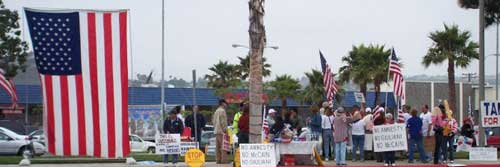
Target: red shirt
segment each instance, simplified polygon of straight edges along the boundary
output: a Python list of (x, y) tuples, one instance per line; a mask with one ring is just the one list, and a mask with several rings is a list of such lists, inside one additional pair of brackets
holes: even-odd
[(238, 127), (240, 132), (244, 132), (249, 133), (249, 114), (244, 112), (242, 116), (239, 118)]

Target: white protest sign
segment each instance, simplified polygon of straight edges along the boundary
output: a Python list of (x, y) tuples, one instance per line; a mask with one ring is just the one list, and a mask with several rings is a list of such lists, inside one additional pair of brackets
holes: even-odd
[(180, 142), (180, 155), (183, 156), (184, 156), (186, 152), (190, 149), (198, 149), (199, 147), (198, 142)]
[(376, 152), (393, 151), (403, 150), (407, 150), (407, 140), (406, 129), (405, 124), (394, 124), (390, 125), (382, 125), (374, 126), (373, 131), (374, 151)]
[(364, 93), (359, 92), (355, 92), (354, 94), (355, 98), (355, 101), (359, 103), (365, 103), (365, 98), (363, 94)]
[(273, 167), (277, 166), (275, 145), (273, 144), (240, 144), (240, 153), (241, 167)]
[(484, 128), (485, 127), (500, 127), (500, 121), (499, 123), (500, 118), (500, 114), (499, 112), (500, 106), (500, 101), (482, 101), (480, 105), (481, 110), (480, 111), (482, 116), (480, 121)]
[(474, 161), (497, 161), (497, 148), (491, 147), (473, 147), (469, 149), (469, 160)]
[(156, 154), (180, 154), (181, 151), (180, 146), (180, 134), (160, 134), (156, 136), (155, 145), (156, 143)]

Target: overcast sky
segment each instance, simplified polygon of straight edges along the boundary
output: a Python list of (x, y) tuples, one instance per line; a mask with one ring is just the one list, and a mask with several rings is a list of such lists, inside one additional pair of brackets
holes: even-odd
[[(272, 65), (272, 80), (276, 75), (289, 74), (295, 77), (302, 77), (303, 73), (312, 69), (320, 69), (318, 50), (321, 49), (335, 72), (342, 65), (341, 57), (347, 55), (353, 45), (366, 44), (382, 44), (394, 48), (404, 64), (403, 75), (446, 75), (446, 65), (432, 66), (426, 69), (421, 63), (421, 59), (431, 44), (428, 34), (433, 31), (444, 29), (443, 24), (457, 24), (461, 29), (471, 31), (473, 41), (478, 41), (478, 11), (458, 8), (457, 0), (352, 0), (345, 1), (319, 0), (268, 0), (265, 6), (266, 11), (265, 22), (268, 45), (280, 46), (278, 50), (267, 49), (264, 54)], [(248, 0), (165, 0), (166, 45), (166, 80), (169, 75), (191, 80), (191, 70), (195, 68), (200, 76), (208, 73), (208, 68), (220, 60), (238, 63), (237, 56), (245, 56), (249, 50), (242, 48), (231, 48), (232, 43), (248, 45)], [(135, 74), (144, 73), (154, 70), (156, 79), (160, 79), (161, 73), (161, 0), (129, 0), (107, 1), (72, 0), (3, 0), (8, 8), (19, 10), (23, 7), (50, 8), (103, 9), (131, 9), (131, 29), (132, 65)], [(495, 54), (496, 26), (486, 29), (486, 54)], [(486, 74), (495, 74), (495, 57), (486, 57)], [(478, 72), (478, 62), (476, 59), (469, 68), (456, 70), (456, 75), (466, 72)], [(24, 38), (29, 39), (28, 34)]]

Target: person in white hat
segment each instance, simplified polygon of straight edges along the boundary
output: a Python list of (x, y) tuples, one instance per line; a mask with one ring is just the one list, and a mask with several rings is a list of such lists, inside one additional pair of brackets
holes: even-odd
[(271, 127), (275, 124), (275, 118), (273, 118), (277, 115), (276, 114), (277, 111), (273, 109), (269, 109), (268, 111), (268, 115), (267, 115), (266, 119), (268, 123), (268, 126)]

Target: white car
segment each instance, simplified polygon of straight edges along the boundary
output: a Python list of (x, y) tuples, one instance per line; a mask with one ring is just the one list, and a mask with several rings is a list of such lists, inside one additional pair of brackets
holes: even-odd
[(20, 135), (15, 132), (12, 131), (6, 128), (2, 127), (0, 127), (0, 132), (2, 132), (7, 135), (11, 137), (12, 137), (17, 140), (21, 140), (22, 139), (27, 140), (29, 139), (27, 135)]
[[(37, 142), (32, 142), (29, 140), (22, 138), (20, 140), (19, 136), (2, 132), (0, 132), (0, 154), (9, 155), (23, 155), (24, 151), (28, 151), (33, 155), (41, 155), (45, 153), (45, 147), (41, 144)], [(31, 147), (30, 143), (34, 144)]]
[(129, 135), (130, 144), (131, 148), (131, 152), (142, 152), (155, 153), (155, 143), (147, 141), (144, 141), (143, 139), (136, 135), (130, 134), (132, 135)]

